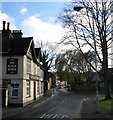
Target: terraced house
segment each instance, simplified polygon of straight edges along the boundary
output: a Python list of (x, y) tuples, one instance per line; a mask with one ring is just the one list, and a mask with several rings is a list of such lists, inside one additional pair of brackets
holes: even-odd
[(44, 92), (43, 87), (44, 89), (43, 75), (43, 71), (41, 65), (41, 48), (35, 48), (34, 44), (33, 37), (22, 37), (23, 33), (22, 34), (21, 30), (14, 30), (12, 31), (9, 29), (10, 23), (7, 23), (7, 30), (5, 27), (6, 22), (4, 20), (3, 22), (3, 30), (1, 30), (2, 38), (2, 81), (2, 88), (3, 92), (2, 97), (3, 106), (7, 106), (14, 105), (23, 106), (33, 101), (34, 100), (39, 99), (39, 97), (43, 96)]

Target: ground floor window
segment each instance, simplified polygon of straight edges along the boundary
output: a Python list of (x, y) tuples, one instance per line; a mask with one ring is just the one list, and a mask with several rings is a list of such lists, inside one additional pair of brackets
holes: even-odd
[(37, 95), (39, 92), (39, 81), (37, 81)]
[(43, 82), (41, 80), (41, 92), (43, 92)]
[(20, 84), (11, 84), (11, 89), (12, 87), (11, 92), (11, 97), (14, 98), (18, 98), (19, 96), (19, 87), (18, 89), (19, 85)]
[(26, 96), (30, 96), (30, 81), (28, 79), (26, 82)]

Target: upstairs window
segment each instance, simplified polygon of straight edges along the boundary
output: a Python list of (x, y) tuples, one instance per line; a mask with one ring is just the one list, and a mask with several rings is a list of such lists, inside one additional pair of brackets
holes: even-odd
[(31, 60), (29, 59), (27, 59), (27, 73), (31, 73)]
[(34, 67), (34, 75), (36, 75), (37, 74), (36, 65)]

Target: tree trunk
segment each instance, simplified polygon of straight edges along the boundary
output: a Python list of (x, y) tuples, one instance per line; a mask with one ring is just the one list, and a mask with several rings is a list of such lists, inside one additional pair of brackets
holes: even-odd
[(111, 95), (111, 91), (110, 87), (111, 87), (110, 83), (110, 79), (108, 70), (107, 68), (105, 75), (105, 99), (111, 99), (112, 98)]
[(112, 97), (111, 96), (110, 85), (110, 81), (108, 69), (108, 57), (107, 44), (106, 40), (104, 40), (103, 43), (103, 73), (104, 81), (105, 85), (104, 83), (105, 89), (105, 99), (111, 99)]

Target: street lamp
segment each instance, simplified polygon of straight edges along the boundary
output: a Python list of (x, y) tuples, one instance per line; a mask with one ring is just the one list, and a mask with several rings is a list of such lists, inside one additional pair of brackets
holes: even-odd
[(80, 6), (76, 6), (73, 8), (75, 11), (79, 11), (85, 7)]
[[(96, 72), (94, 77), (93, 80), (96, 81), (96, 101), (97, 109), (97, 113), (99, 113), (99, 99), (98, 86), (98, 82), (100, 79), (98, 75), (97, 69), (97, 65), (96, 52), (97, 51), (96, 44), (95, 35), (94, 22), (93, 17), (92, 17), (93, 31), (94, 47), (95, 51), (95, 68)], [(76, 6), (72, 9), (75, 9), (73, 10), (78, 12), (85, 7), (82, 6)], [(92, 8), (87, 8), (90, 9)]]

